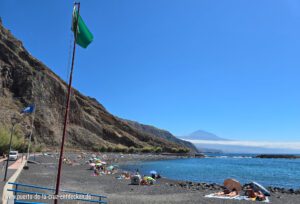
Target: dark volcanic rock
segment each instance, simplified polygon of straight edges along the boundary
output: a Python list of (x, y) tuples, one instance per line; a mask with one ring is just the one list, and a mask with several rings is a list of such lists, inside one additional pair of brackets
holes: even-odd
[[(22, 42), (18, 40), (6, 29), (0, 24), (0, 103), (1, 107), (0, 126), (6, 126), (10, 123), (10, 119), (13, 114), (17, 113), (25, 106), (32, 103), (36, 104), (36, 116), (34, 122), (34, 131), (33, 135), (35, 142), (44, 144), (48, 146), (57, 146), (61, 141), (67, 89), (67, 84), (40, 61), (31, 56), (23, 46)], [(154, 132), (144, 131), (131, 125), (109, 113), (96, 99), (85, 96), (73, 88), (71, 100), (67, 141), (68, 147), (78, 147), (88, 149), (103, 147), (114, 147), (117, 145), (123, 147), (133, 147), (140, 148), (148, 146), (152, 147), (157, 146), (167, 151), (173, 148), (187, 147), (181, 142), (162, 137)], [(30, 117), (25, 117), (20, 127), (20, 131), (26, 135), (26, 126), (30, 125)]]
[(299, 159), (300, 157), (300, 156), (293, 155), (289, 155), (283, 154), (284, 155), (274, 154), (260, 154), (262, 155), (257, 155), (256, 158), (276, 158), (281, 159), (279, 158), (286, 159)]

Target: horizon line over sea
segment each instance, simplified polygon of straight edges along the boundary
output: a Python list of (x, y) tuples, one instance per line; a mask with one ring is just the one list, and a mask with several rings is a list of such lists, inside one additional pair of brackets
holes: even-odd
[(271, 154), (300, 154), (300, 142), (295, 141), (293, 142), (288, 141), (290, 142), (284, 141), (286, 142), (272, 141), (248, 141), (226, 140), (202, 140), (182, 139), (189, 142), (190, 142), (196, 146), (199, 150), (207, 150), (205, 149), (212, 150), (218, 150), (219, 152), (232, 153), (242, 153), (247, 154), (251, 153), (256, 154), (266, 154), (264, 153)]

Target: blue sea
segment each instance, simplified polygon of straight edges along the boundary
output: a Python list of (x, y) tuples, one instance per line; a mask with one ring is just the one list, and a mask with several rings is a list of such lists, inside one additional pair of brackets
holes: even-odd
[(224, 155), (212, 154), (205, 158), (192, 158), (167, 160), (151, 161), (143, 161), (131, 163), (121, 166), (121, 168), (130, 171), (135, 171), (137, 168), (143, 174), (149, 174), (150, 170), (155, 170), (163, 176), (170, 179), (212, 183), (222, 184), (225, 178), (234, 178), (238, 180), (243, 184), (255, 181), (265, 186), (281, 187), (286, 188), (300, 189), (300, 159), (268, 159), (252, 158), (253, 155), (244, 155), (230, 154)]

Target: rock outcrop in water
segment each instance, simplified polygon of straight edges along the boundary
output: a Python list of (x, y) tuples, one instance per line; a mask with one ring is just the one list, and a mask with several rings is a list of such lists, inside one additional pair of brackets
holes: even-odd
[(293, 155), (289, 155), (283, 154), (282, 155), (276, 154), (260, 154), (262, 155), (257, 155), (256, 158), (270, 158), (285, 159), (300, 159), (300, 156)]
[[(25, 106), (32, 103), (36, 103), (36, 116), (34, 122), (34, 132), (33, 136), (36, 143), (41, 143), (50, 146), (58, 146), (61, 140), (63, 125), (64, 108), (66, 100), (67, 85), (64, 81), (41, 62), (29, 54), (29, 53), (23, 46), (22, 42), (13, 37), (9, 30), (5, 29), (0, 21), (0, 109), (1, 113), (0, 120), (0, 126), (9, 126), (12, 115), (19, 112)], [(73, 88), (70, 106), (71, 107), (66, 145), (70, 147), (76, 147), (88, 149), (104, 147), (133, 147), (137, 148), (150, 147), (160, 147), (165, 151), (169, 151), (173, 148), (190, 148), (192, 152), (196, 149), (191, 144), (170, 138), (162, 137), (155, 132), (147, 131), (141, 129), (124, 120), (118, 118), (111, 114), (95, 99), (84, 95)], [(31, 119), (27, 116), (19, 126), (20, 130), (23, 134), (27, 134)]]

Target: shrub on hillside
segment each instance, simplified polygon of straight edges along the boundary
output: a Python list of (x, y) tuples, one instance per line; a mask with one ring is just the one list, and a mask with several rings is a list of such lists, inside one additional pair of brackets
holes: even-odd
[(160, 147), (156, 147), (154, 150), (155, 153), (161, 153), (162, 152), (162, 148)]
[(149, 147), (143, 147), (141, 150), (142, 153), (149, 153), (153, 152), (153, 148), (148, 146)]
[(99, 149), (100, 152), (107, 152), (107, 147), (101, 146)]
[[(7, 128), (2, 128), (4, 127), (0, 128), (0, 154), (7, 153), (9, 150), (9, 144), (11, 133)], [(27, 147), (27, 143), (25, 142), (24, 137), (21, 137), (19, 131), (18, 132), (17, 128), (12, 137), (12, 148), (13, 150), (17, 150), (21, 152), (23, 152), (25, 151)]]
[(107, 147), (107, 152), (112, 152), (113, 150), (114, 149), (110, 146)]
[(187, 148), (173, 148), (169, 151), (172, 153), (188, 153), (190, 150)]
[(42, 152), (44, 148), (45, 147), (41, 144), (37, 144), (39, 145), (34, 145), (33, 148), (31, 148), (33, 152)]
[(114, 149), (113, 151), (116, 152), (124, 153), (128, 152), (128, 148), (124, 146), (120, 145), (117, 145)]
[(176, 148), (171, 148), (171, 151), (169, 152), (173, 153), (177, 153), (178, 151), (178, 149)]
[(128, 150), (128, 153), (137, 153), (138, 152), (138, 148), (137, 150), (136, 148), (131, 146)]
[(190, 150), (186, 148), (179, 148), (178, 150), (177, 148), (177, 153), (188, 153)]

